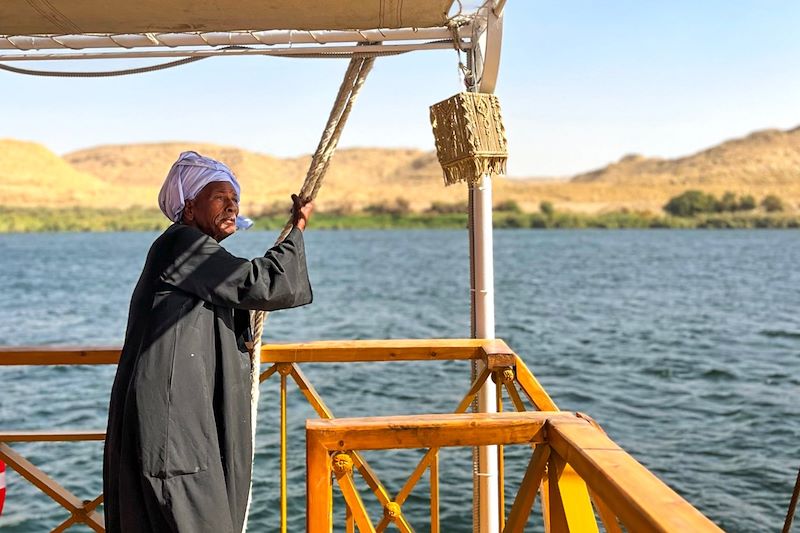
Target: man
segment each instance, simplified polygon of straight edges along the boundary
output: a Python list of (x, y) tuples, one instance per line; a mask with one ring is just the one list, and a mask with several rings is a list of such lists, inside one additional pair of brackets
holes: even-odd
[(294, 227), (284, 241), (253, 261), (234, 257), (217, 243), (250, 222), (239, 215), (239, 185), (228, 166), (193, 152), (183, 152), (170, 171), (158, 197), (161, 209), (174, 223), (153, 243), (131, 301), (126, 336), (111, 395), (104, 459), (104, 507), (108, 533), (124, 532), (239, 533), (243, 527), (250, 487), (252, 463), (250, 357), (246, 346), (251, 340), (249, 311), (285, 309), (311, 303), (312, 295), (306, 268), (303, 231), (314, 206), (293, 196)]

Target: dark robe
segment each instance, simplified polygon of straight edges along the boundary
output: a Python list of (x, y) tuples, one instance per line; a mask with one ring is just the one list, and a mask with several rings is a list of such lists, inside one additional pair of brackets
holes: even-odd
[(311, 303), (312, 295), (307, 273), (302, 231), (294, 228), (283, 242), (252, 262), (232, 256), (214, 240), (193, 227), (175, 223), (153, 243), (131, 301), (126, 337), (111, 394), (104, 458), (104, 504), (107, 532), (239, 533), (243, 526), (250, 486), (252, 462), (250, 356), (245, 345), (250, 339), (249, 310), (273, 311)]

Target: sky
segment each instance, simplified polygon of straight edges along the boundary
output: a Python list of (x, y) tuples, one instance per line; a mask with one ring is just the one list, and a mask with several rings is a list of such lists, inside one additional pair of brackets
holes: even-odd
[[(604, 0), (508, 0), (505, 13), (503, 53), (497, 90), (509, 139), (509, 175), (521, 177), (560, 177), (599, 168), (632, 152), (661, 158), (688, 155), (726, 140), (767, 128), (787, 129), (800, 126), (800, 3), (796, 0)], [(149, 74), (103, 79), (54, 79), (23, 76), (0, 71), (0, 137), (37, 141), (59, 154), (96, 145), (180, 140), (231, 145), (281, 157), (313, 153), (347, 64), (345, 59), (210, 58), (187, 66)], [(378, 59), (353, 111), (339, 147), (406, 147), (434, 150), (427, 107), (462, 90), (455, 50), (441, 50)], [(71, 70), (114, 69), (159, 62), (161, 60), (104, 62), (30, 63), (14, 65)]]

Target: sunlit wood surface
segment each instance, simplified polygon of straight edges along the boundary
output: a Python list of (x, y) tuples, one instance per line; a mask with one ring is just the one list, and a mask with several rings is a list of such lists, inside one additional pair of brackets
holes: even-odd
[[(308, 467), (322, 478), (308, 486), (308, 504), (319, 507), (320, 512), (308, 513), (308, 530), (312, 533), (329, 532), (331, 527), (332, 483), (330, 454), (342, 455), (342, 450), (378, 450), (427, 447), (478, 446), (490, 443), (501, 445), (527, 443), (536, 444), (533, 454), (504, 531), (522, 531), (541, 481), (545, 478), (550, 515), (546, 529), (550, 531), (580, 531), (570, 525), (559, 480), (568, 465), (573, 467), (593, 492), (602, 496), (603, 506), (610, 524), (609, 530), (619, 531), (619, 521), (629, 531), (716, 533), (721, 530), (612, 441), (597, 427), (585, 418), (566, 412), (526, 412), (522, 413), (464, 414), (378, 417), (307, 421)], [(351, 496), (352, 488), (342, 489), (347, 504), (354, 507), (361, 503)]]

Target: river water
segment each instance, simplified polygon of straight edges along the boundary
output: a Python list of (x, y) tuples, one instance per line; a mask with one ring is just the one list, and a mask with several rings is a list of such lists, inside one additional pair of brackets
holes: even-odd
[[(780, 530), (800, 459), (800, 231), (555, 231), (511, 230), (495, 232), (497, 334), (521, 355), (562, 409), (583, 411), (593, 416), (618, 443), (724, 529), (735, 532)], [(315, 300), (309, 307), (271, 314), (266, 329), (269, 341), (336, 339), (469, 337), (468, 257), (466, 231), (395, 231), (308, 232), (307, 247)], [(114, 345), (122, 342), (129, 298), (154, 233), (0, 235), (0, 345)], [(422, 362), (307, 366), (305, 372), (338, 417), (451, 411), (468, 387), (469, 369), (465, 363)], [(0, 429), (103, 428), (114, 367), (0, 367)], [(278, 385), (273, 379), (262, 386), (251, 531), (274, 531), (278, 528)], [(82, 499), (93, 499), (101, 489), (102, 443), (39, 443), (14, 446)], [(36, 532), (48, 530), (67, 517), (64, 511), (13, 472), (9, 472), (7, 501), (0, 523), (3, 532)], [(471, 531), (469, 451), (442, 451), (442, 531)], [(303, 530), (305, 501), (303, 423), (312, 412), (296, 389), (290, 389), (290, 531)], [(398, 491), (422, 452), (369, 453), (368, 458), (392, 493)], [(234, 253), (252, 258), (276, 237), (263, 231), (233, 236), (225, 245)], [(418, 531), (426, 531), (427, 480), (403, 508)], [(509, 491), (514, 491), (527, 462), (526, 450), (509, 447), (507, 461)]]

